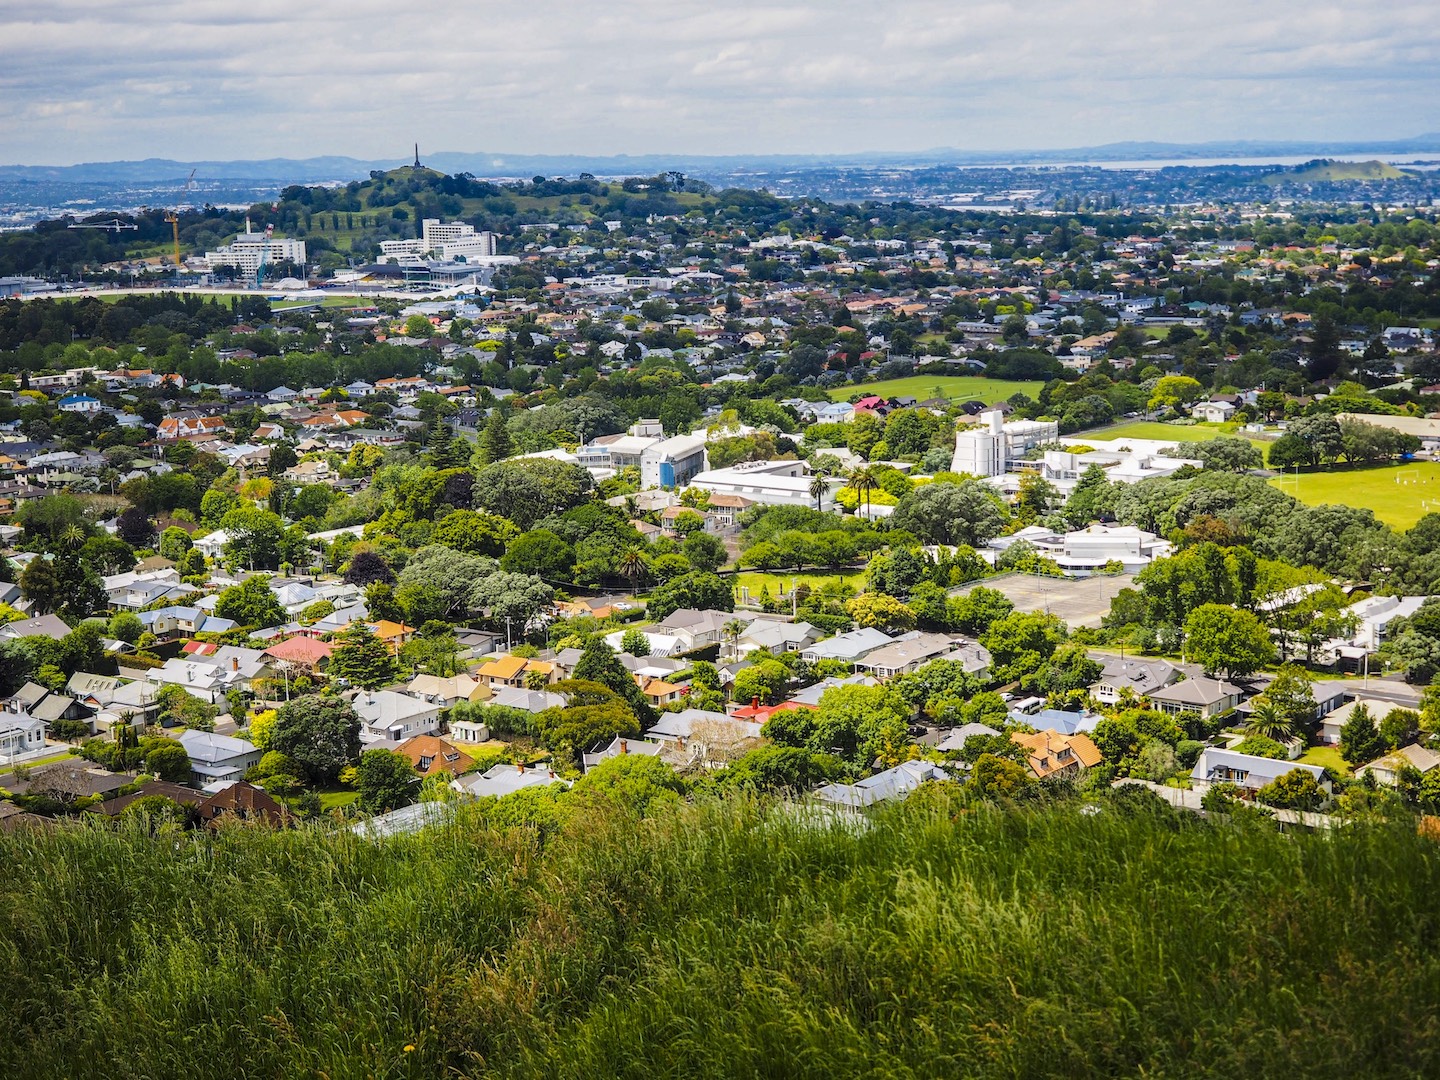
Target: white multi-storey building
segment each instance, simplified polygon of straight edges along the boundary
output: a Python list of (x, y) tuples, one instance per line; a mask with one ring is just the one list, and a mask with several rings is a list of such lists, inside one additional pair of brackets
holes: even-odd
[(1010, 462), (1020, 458), (1035, 446), (1057, 440), (1059, 436), (1058, 423), (1051, 421), (1020, 421), (1004, 422), (1002, 414), (998, 409), (979, 414), (980, 426), (961, 430), (957, 434), (952, 466), (953, 471), (983, 477), (994, 477), (1005, 473)]
[(306, 261), (306, 247), (303, 241), (273, 236), (270, 232), (252, 232), (248, 220), (246, 232), (238, 235), (231, 244), (217, 250), (206, 253), (205, 260), (211, 270), (224, 266), (236, 267), (243, 275), (254, 275), (262, 265), (268, 266), (280, 262), (290, 262), (302, 267)]
[(497, 247), (495, 234), (487, 231), (477, 232), (473, 226), (463, 222), (445, 222), (438, 219), (425, 219), (422, 223), (422, 238), (414, 239), (381, 241), (382, 261), (415, 261), (429, 256), (451, 261), (462, 258), (468, 261), (496, 256)]

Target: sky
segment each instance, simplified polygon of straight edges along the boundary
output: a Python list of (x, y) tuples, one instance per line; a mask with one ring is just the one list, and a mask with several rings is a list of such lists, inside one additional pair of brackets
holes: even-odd
[(970, 0), (633, 0), (619, 5), (582, 0), (327, 0), (302, 6), (289, 0), (3, 0), (0, 11), (0, 164), (59, 164), (120, 159), (251, 159), (339, 154), (362, 158), (406, 157), (414, 141), (425, 151), (591, 154), (641, 153), (736, 154), (1059, 148), (1132, 140), (1399, 138), (1440, 130), (1440, 23), (1433, 0), (1031, 0), (1027, 4)]

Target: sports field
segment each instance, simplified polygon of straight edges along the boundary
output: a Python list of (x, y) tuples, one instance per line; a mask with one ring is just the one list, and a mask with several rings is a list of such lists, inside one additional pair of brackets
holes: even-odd
[(858, 395), (877, 395), (882, 397), (909, 396), (921, 400), (938, 397), (954, 400), (978, 399), (989, 405), (1003, 401), (1018, 392), (1036, 399), (1044, 384), (1040, 381), (1024, 381), (992, 379), (981, 376), (918, 375), (864, 384), (849, 384), (832, 389), (829, 394), (832, 401), (847, 401)]
[(1190, 425), (1143, 421), (1135, 421), (1087, 431), (1066, 437), (1067, 441), (1082, 441), (1087, 437), (1106, 440), (1124, 439), (1167, 440), (1182, 442), (1192, 442), (1207, 441), (1221, 435), (1234, 434), (1238, 426), (1233, 424), (1213, 424), (1205, 423)]
[(748, 595), (751, 602), (758, 602), (763, 591), (767, 588), (772, 596), (788, 595), (792, 582), (805, 585), (813, 590), (838, 580), (860, 591), (864, 586), (864, 571), (841, 572), (837, 571), (821, 571), (792, 574), (780, 572), (744, 571), (732, 576), (736, 588), (737, 598), (742, 600)]
[(1409, 462), (1397, 464), (1362, 467), (1334, 467), (1323, 471), (1291, 473), (1270, 480), (1273, 486), (1309, 505), (1345, 505), (1373, 510), (1379, 519), (1394, 528), (1408, 529), (1427, 513), (1440, 512), (1440, 462)]

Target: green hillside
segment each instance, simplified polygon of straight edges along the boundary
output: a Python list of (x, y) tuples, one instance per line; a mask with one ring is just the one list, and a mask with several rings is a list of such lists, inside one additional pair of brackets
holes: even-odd
[(1302, 183), (1318, 183), (1352, 181), (1376, 181), (1402, 179), (1408, 174), (1397, 168), (1382, 161), (1349, 162), (1326, 159), (1318, 159), (1295, 168), (1263, 176), (1261, 181), (1270, 186), (1275, 186)]
[(1437, 848), (1413, 829), (1359, 826), (1315, 836), (1204, 822), (1194, 816), (1107, 798), (1089, 816), (1066, 804), (1002, 811), (963, 802), (954, 789), (928, 788), (862, 829), (743, 801), (668, 806), (643, 821), (606, 800), (574, 815), (542, 844), (532, 827), (506, 824), (543, 815), (544, 799), (515, 795), (428, 833), (381, 842), (309, 828), (273, 833), (238, 825), (214, 834), (95, 827), (0, 835), (0, 1025), (0, 1074), (10, 1079), (143, 1077), (737, 1077), (1420, 1076), (1440, 1071)]

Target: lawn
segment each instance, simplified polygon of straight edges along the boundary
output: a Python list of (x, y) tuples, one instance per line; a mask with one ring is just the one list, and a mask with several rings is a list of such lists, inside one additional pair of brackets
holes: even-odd
[(908, 396), (921, 400), (938, 397), (954, 400), (978, 399), (988, 404), (1000, 402), (1017, 393), (1023, 393), (1033, 398), (1037, 397), (1044, 384), (1040, 381), (1024, 381), (992, 379), (981, 376), (918, 375), (863, 384), (849, 384), (832, 389), (828, 392), (832, 401), (848, 401), (855, 396), (876, 395), (883, 397)]
[(1331, 746), (1314, 746), (1309, 748), (1297, 761), (1301, 763), (1320, 766), (1331, 770), (1342, 777), (1348, 777), (1351, 772), (1350, 766), (1346, 763), (1337, 747)]
[(1234, 424), (1211, 424), (1205, 423), (1189, 425), (1144, 421), (1136, 421), (1088, 431), (1067, 437), (1065, 441), (1082, 441), (1086, 438), (1108, 440), (1125, 439), (1164, 440), (1180, 442), (1196, 442), (1207, 441), (1222, 435), (1234, 434), (1238, 427)]
[(359, 795), (358, 791), (351, 789), (343, 789), (338, 788), (319, 792), (320, 803), (323, 810), (328, 810), (351, 805), (357, 802)]
[[(770, 594), (777, 597), (783, 592), (787, 595), (793, 584), (805, 584), (812, 589), (818, 589), (831, 582), (839, 580), (858, 591), (864, 587), (864, 573), (857, 571), (822, 571), (794, 574), (778, 572), (745, 571), (735, 575), (733, 579), (737, 590), (747, 590), (752, 602), (757, 602), (764, 589), (768, 587)], [(743, 598), (745, 593), (741, 591), (738, 596)]]
[(1373, 510), (1378, 519), (1395, 528), (1408, 529), (1427, 513), (1440, 512), (1440, 462), (1412, 462), (1396, 464), (1354, 467), (1336, 466), (1322, 471), (1291, 473), (1270, 480), (1270, 484), (1309, 505), (1342, 505)]

